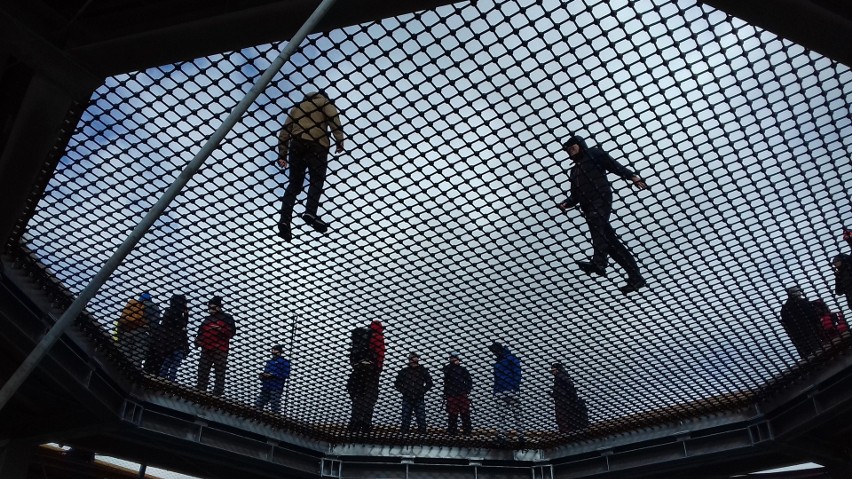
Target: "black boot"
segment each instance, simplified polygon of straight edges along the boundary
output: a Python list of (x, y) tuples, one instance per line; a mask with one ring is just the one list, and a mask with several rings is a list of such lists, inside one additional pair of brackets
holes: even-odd
[(328, 224), (314, 214), (308, 213), (304, 213), (302, 216), (303, 221), (310, 226), (316, 231), (321, 233), (325, 233), (328, 228)]
[(606, 276), (605, 267), (602, 267), (592, 262), (578, 261), (577, 264), (581, 271), (582, 271), (589, 275), (596, 274), (600, 276), (605, 277)]
[(292, 241), (292, 236), (290, 224), (289, 222), (278, 222), (278, 236), (288, 242)]
[(644, 279), (640, 277), (635, 277), (633, 278), (628, 278), (628, 281), (626, 285), (621, 287), (620, 290), (625, 295), (639, 290), (647, 285)]

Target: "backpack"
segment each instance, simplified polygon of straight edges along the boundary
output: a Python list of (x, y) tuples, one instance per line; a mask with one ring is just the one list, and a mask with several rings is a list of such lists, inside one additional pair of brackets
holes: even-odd
[(373, 332), (369, 327), (357, 327), (352, 330), (350, 348), (349, 354), (350, 358), (350, 364), (354, 367), (356, 364), (365, 360), (375, 362), (374, 355), (370, 347), (370, 344)]
[(136, 299), (130, 299), (123, 309), (118, 324), (118, 329), (126, 331), (133, 330), (146, 325), (146, 320), (144, 317), (144, 304)]

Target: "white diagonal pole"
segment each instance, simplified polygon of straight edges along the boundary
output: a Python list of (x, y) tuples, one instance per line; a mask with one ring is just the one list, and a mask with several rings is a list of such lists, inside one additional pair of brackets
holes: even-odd
[(151, 208), (96, 274), (90, 282), (40, 341), (28, 356), (0, 389), (0, 409), (1, 411), (55, 343), (73, 323), (88, 303), (147, 231), (160, 216), (238, 121), (280, 70), (306, 37), (316, 26), (336, 0), (323, 0), (243, 98), (236, 106), (169, 187), (163, 195)]

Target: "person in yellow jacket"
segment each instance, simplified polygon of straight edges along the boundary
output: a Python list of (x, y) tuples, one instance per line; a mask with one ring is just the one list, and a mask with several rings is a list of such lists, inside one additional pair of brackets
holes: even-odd
[(279, 151), (278, 166), (282, 169), (290, 168), (289, 183), (284, 194), (278, 226), (278, 235), (286, 241), (292, 241), (291, 224), (293, 209), (298, 195), (302, 190), (307, 172), (310, 180), (307, 200), (302, 219), (317, 231), (324, 233), (327, 229), (328, 225), (316, 215), (325, 182), (330, 142), (329, 136), (334, 138), (336, 148), (335, 153), (343, 153), (344, 136), (337, 108), (323, 92), (313, 92), (307, 94), (303, 100), (290, 111), (279, 135)]

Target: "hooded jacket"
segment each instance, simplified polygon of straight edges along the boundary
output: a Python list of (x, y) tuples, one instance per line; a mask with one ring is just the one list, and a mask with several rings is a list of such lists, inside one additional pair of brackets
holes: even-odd
[(180, 350), (186, 357), (189, 351), (188, 337), (187, 330), (189, 316), (185, 297), (181, 295), (174, 295), (170, 300), (169, 306), (164, 312), (160, 326), (154, 337), (154, 346), (158, 352), (168, 355)]
[(580, 154), (576, 157), (572, 157), (574, 163), (569, 174), (570, 190), (569, 196), (566, 202), (568, 208), (579, 204), (581, 208), (589, 206), (598, 201), (612, 202), (612, 192), (610, 184), (607, 178), (607, 171), (615, 174), (624, 179), (631, 179), (636, 173), (616, 162), (608, 153), (597, 147), (588, 148), (585, 141), (581, 136), (572, 136), (564, 145), (576, 144), (580, 146)]
[(522, 378), (521, 367), (519, 359), (509, 352), (508, 348), (497, 343), (493, 343), (489, 348), (497, 357), (493, 367), (493, 374), (494, 378), (493, 393), (496, 394), (503, 392), (519, 392)]

